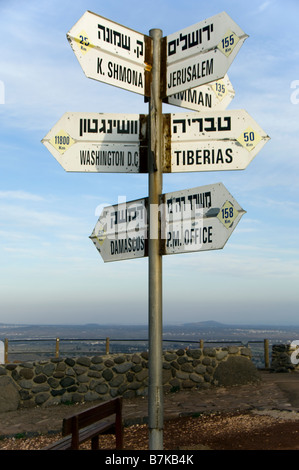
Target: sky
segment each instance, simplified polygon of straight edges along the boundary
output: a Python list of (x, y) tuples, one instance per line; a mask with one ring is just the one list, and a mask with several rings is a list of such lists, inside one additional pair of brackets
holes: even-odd
[[(190, 1), (186, 3), (176, 0), (114, 0), (109, 2), (100, 0), (51, 0), (0, 0), (0, 26), (2, 41), (0, 56), (0, 323), (37, 324), (148, 324), (148, 258), (105, 263), (89, 238), (103, 207), (117, 203), (120, 197), (129, 201), (148, 196), (148, 178), (147, 174), (75, 173), (66, 172), (40, 141), (66, 112), (136, 113), (147, 114), (148, 106), (141, 95), (90, 79), (85, 76), (66, 38), (66, 34), (87, 10), (146, 35), (154, 28), (159, 28), (166, 36), (224, 11), (249, 35), (229, 69), (228, 74), (236, 94), (227, 109), (246, 110), (271, 138), (246, 169), (238, 171), (219, 171), (163, 174), (163, 192), (178, 191), (221, 181), (246, 212), (222, 250), (163, 256), (163, 324), (173, 324), (215, 320), (223, 323), (284, 325), (298, 325), (299, 285), (299, 197), (298, 123), (299, 119), (299, 38), (298, 25), (299, 5), (296, 0), (277, 0), (242, 2), (235, 0)], [(182, 108), (163, 104), (163, 113), (188, 112)]]

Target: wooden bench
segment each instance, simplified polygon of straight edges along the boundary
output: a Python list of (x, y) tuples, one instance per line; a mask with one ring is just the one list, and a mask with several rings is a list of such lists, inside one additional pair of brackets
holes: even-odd
[(122, 411), (122, 399), (121, 397), (97, 405), (70, 417), (63, 419), (62, 432), (63, 438), (45, 447), (43, 450), (78, 450), (80, 444), (91, 439), (91, 450), (99, 450), (99, 435), (106, 432), (114, 429), (116, 437), (116, 449), (123, 449), (123, 434)]

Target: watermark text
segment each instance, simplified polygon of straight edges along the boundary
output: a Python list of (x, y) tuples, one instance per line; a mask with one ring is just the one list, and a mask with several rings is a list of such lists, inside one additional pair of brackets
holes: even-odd
[(291, 103), (295, 105), (299, 104), (299, 80), (293, 80), (290, 85), (290, 88), (295, 90), (291, 93), (290, 99)]
[(0, 105), (3, 104), (5, 104), (5, 88), (4, 83), (1, 79), (0, 82)]

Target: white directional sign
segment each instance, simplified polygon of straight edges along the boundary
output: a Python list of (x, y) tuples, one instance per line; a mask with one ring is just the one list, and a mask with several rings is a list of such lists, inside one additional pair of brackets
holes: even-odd
[(182, 91), (199, 86), (218, 79), (224, 77), (228, 69), (236, 56), (247, 36), (237, 24), (224, 12), (223, 12), (208, 19), (170, 35), (166, 37), (166, 87), (165, 96), (169, 96)]
[(222, 183), (209, 185), (186, 190), (169, 193), (162, 196), (163, 205), (165, 214), (162, 218), (162, 240), (164, 240), (164, 248), (161, 250), (163, 255), (201, 251), (222, 249), (241, 218), (245, 212), (224, 186)]
[(224, 78), (192, 89), (185, 90), (170, 96), (163, 101), (173, 105), (197, 111), (221, 110), (225, 110), (235, 96), (235, 92), (231, 83), (227, 75)]
[(109, 20), (87, 10), (84, 14), (68, 33), (67, 37), (76, 56), (86, 76), (89, 78), (125, 89), (142, 95), (149, 96), (149, 91), (151, 64), (150, 49), (151, 38)]
[(104, 208), (90, 237), (105, 262), (106, 262), (145, 257), (146, 255), (147, 223), (147, 214), (146, 209), (147, 199), (141, 199), (136, 201), (126, 202)]
[(67, 111), (44, 138), (42, 142), (66, 171), (75, 172), (105, 172), (138, 173), (145, 172), (147, 164), (146, 129), (146, 115), (129, 114), (72, 113)]
[[(229, 110), (225, 111), (198, 113), (182, 113), (165, 115), (165, 121), (169, 120), (165, 128), (166, 137), (164, 135), (165, 149), (163, 167), (163, 173), (174, 172), (208, 171), (229, 170), (244, 170), (270, 138), (245, 110)], [(170, 137), (168, 132), (170, 127)]]
[[(161, 195), (158, 210), (161, 215), (161, 255), (220, 249), (224, 246), (234, 229), (245, 212), (224, 186), (221, 182), (214, 184), (181, 191), (174, 192)], [(102, 212), (90, 237), (105, 262), (147, 257), (147, 240), (149, 236), (148, 221), (148, 198), (138, 200), (120, 203), (116, 205), (105, 207)]]

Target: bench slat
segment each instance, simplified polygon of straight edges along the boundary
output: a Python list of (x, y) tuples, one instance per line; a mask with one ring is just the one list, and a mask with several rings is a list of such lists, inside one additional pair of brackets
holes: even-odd
[(64, 436), (72, 432), (73, 426), (73, 419), (78, 417), (78, 425), (79, 429), (86, 426), (117, 413), (121, 412), (121, 407), (119, 399), (115, 399), (110, 401), (105, 402), (95, 407), (92, 407), (76, 415), (73, 415), (63, 420), (63, 427), (62, 432)]
[[(106, 431), (115, 427), (115, 422), (112, 420), (107, 420), (100, 423), (95, 424), (82, 429), (79, 433), (79, 443), (83, 443), (87, 440), (92, 439), (100, 434), (104, 433)], [(46, 447), (46, 449), (54, 448), (52, 450), (63, 450), (72, 449), (72, 437), (73, 436), (69, 435), (53, 443)]]
[(79, 449), (79, 444), (90, 439), (92, 443), (92, 449), (95, 450), (99, 448), (99, 435), (110, 429), (115, 429), (116, 441), (116, 449), (123, 449), (123, 435), (122, 412), (122, 400), (120, 397), (115, 399), (90, 408), (76, 415), (75, 414), (63, 420), (62, 434), (64, 437), (58, 441), (44, 448), (44, 450), (58, 450)]

